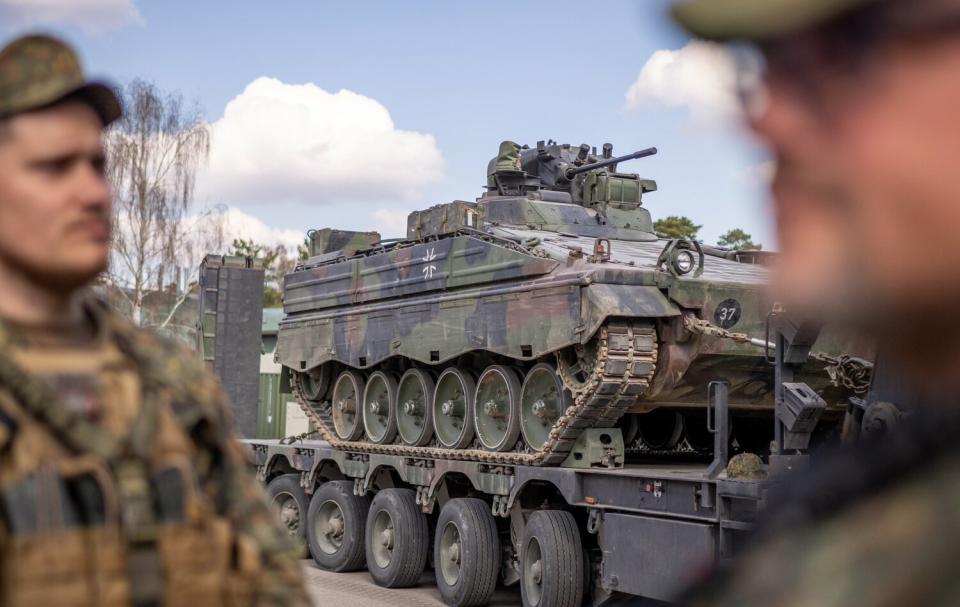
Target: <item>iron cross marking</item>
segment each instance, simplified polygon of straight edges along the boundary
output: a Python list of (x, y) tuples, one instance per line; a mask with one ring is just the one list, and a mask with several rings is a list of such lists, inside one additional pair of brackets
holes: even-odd
[(435, 260), (437, 256), (434, 248), (430, 248), (422, 259), (427, 265), (422, 268), (422, 271), (424, 275), (424, 280), (428, 280), (432, 279), (433, 275), (437, 270), (437, 267), (430, 262)]

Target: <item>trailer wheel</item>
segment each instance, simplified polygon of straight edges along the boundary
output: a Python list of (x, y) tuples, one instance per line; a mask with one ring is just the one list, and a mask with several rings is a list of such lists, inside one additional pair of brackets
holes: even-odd
[(521, 593), (524, 607), (576, 607), (581, 604), (584, 592), (584, 561), (582, 544), (578, 527), (574, 518), (569, 512), (558, 510), (541, 510), (531, 514), (524, 528), (520, 557), (521, 569)]
[(269, 499), (276, 509), (281, 528), (287, 531), (301, 549), (300, 556), (306, 556), (307, 551), (306, 542), (306, 523), (309, 500), (299, 481), (301, 475), (294, 473), (279, 476), (270, 481), (266, 488)]
[(496, 523), (486, 502), (475, 498), (458, 498), (449, 501), (442, 509), (437, 524), (434, 547), (434, 560), (437, 587), (445, 604), (454, 607), (483, 606), (488, 603), (496, 587), (500, 568), (501, 553)]
[(409, 489), (383, 489), (374, 498), (366, 519), (366, 558), (368, 571), (375, 582), (381, 586), (391, 588), (409, 587), (417, 583), (424, 570), (429, 543), (429, 529), (426, 517), (416, 503), (416, 493)]
[(352, 571), (363, 568), (365, 560), (364, 543), (365, 523), (370, 504), (370, 498), (353, 495), (353, 482), (343, 480), (324, 483), (315, 492), (310, 502), (307, 519), (307, 541), (312, 557), (320, 568), (337, 572)]

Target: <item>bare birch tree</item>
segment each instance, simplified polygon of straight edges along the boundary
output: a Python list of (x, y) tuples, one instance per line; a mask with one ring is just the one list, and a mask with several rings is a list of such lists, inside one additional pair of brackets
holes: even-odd
[(133, 322), (143, 324), (144, 297), (152, 285), (161, 291), (177, 267), (184, 268), (184, 251), (193, 236), (185, 219), (192, 201), (197, 171), (209, 156), (211, 130), (197, 109), (186, 108), (180, 93), (164, 93), (155, 84), (135, 79), (122, 90), (124, 115), (107, 133), (108, 176), (114, 191), (114, 255), (109, 279), (128, 300)]
[[(174, 285), (175, 298), (151, 326), (158, 330), (176, 329), (193, 331), (196, 324), (172, 326), (181, 307), (198, 286), (196, 273), (202, 259), (209, 253), (217, 253), (225, 250), (227, 221), (226, 208), (222, 206), (217, 206), (185, 219), (182, 225), (182, 236), (179, 243), (175, 248)], [(188, 278), (192, 273), (194, 278)]]

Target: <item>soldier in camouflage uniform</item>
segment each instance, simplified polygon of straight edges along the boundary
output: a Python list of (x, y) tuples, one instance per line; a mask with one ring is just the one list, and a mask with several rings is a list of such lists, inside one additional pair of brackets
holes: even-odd
[(110, 235), (111, 200), (103, 172), (102, 129), (120, 116), (121, 106), (109, 86), (86, 81), (74, 53), (60, 41), (43, 35), (17, 39), (0, 52), (0, 605), (307, 605), (298, 563), (288, 539), (278, 529), (233, 437), (226, 403), (218, 384), (188, 353), (131, 325), (92, 299), (84, 289), (106, 267)]
[(954, 0), (686, 0), (675, 6), (674, 17), (697, 37), (741, 43), (733, 46), (742, 60), (745, 109), (751, 128), (772, 148), (778, 163), (771, 189), (781, 243), (776, 288), (789, 311), (853, 324), (877, 339), (885, 367), (873, 391), (886, 390), (898, 406), (913, 404), (911, 418), (893, 435), (820, 461), (807, 475), (784, 482), (769, 510), (770, 519), (745, 557), (697, 593), (691, 604), (732, 606), (960, 605), (960, 579), (953, 570), (960, 557), (960, 467), (958, 385), (960, 381), (960, 280), (960, 181), (956, 177), (956, 160), (960, 155), (960, 2)]

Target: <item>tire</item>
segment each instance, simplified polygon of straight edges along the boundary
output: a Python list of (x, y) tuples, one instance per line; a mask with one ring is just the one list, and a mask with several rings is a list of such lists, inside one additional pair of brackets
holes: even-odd
[(365, 548), (367, 568), (375, 583), (386, 588), (399, 588), (413, 586), (418, 582), (424, 570), (429, 546), (429, 528), (427, 519), (416, 503), (416, 493), (409, 489), (383, 489), (374, 497), (366, 519)]
[[(501, 551), (496, 523), (486, 502), (473, 498), (458, 498), (450, 501), (444, 506), (438, 518), (433, 551), (437, 587), (445, 604), (454, 607), (482, 606), (487, 604), (496, 588), (501, 566)], [(458, 540), (459, 562), (451, 563), (449, 543), (453, 539)]]
[(582, 603), (584, 592), (585, 566), (581, 538), (575, 519), (569, 512), (558, 510), (541, 510), (531, 514), (524, 528), (520, 554), (521, 572), (521, 593), (524, 607), (577, 607)]
[[(365, 562), (364, 539), (366, 519), (370, 506), (370, 498), (353, 495), (353, 481), (329, 481), (318, 488), (311, 499), (308, 512), (307, 541), (313, 559), (319, 567), (330, 571), (339, 572), (354, 571), (363, 568)], [(329, 535), (319, 527), (331, 528), (330, 517), (338, 514), (342, 521), (342, 528), (339, 537)]]
[(278, 511), (277, 513), (281, 528), (287, 531), (301, 549), (300, 556), (307, 556), (306, 534), (309, 499), (300, 484), (300, 475), (295, 473), (280, 475), (269, 482), (266, 491), (270, 501)]

